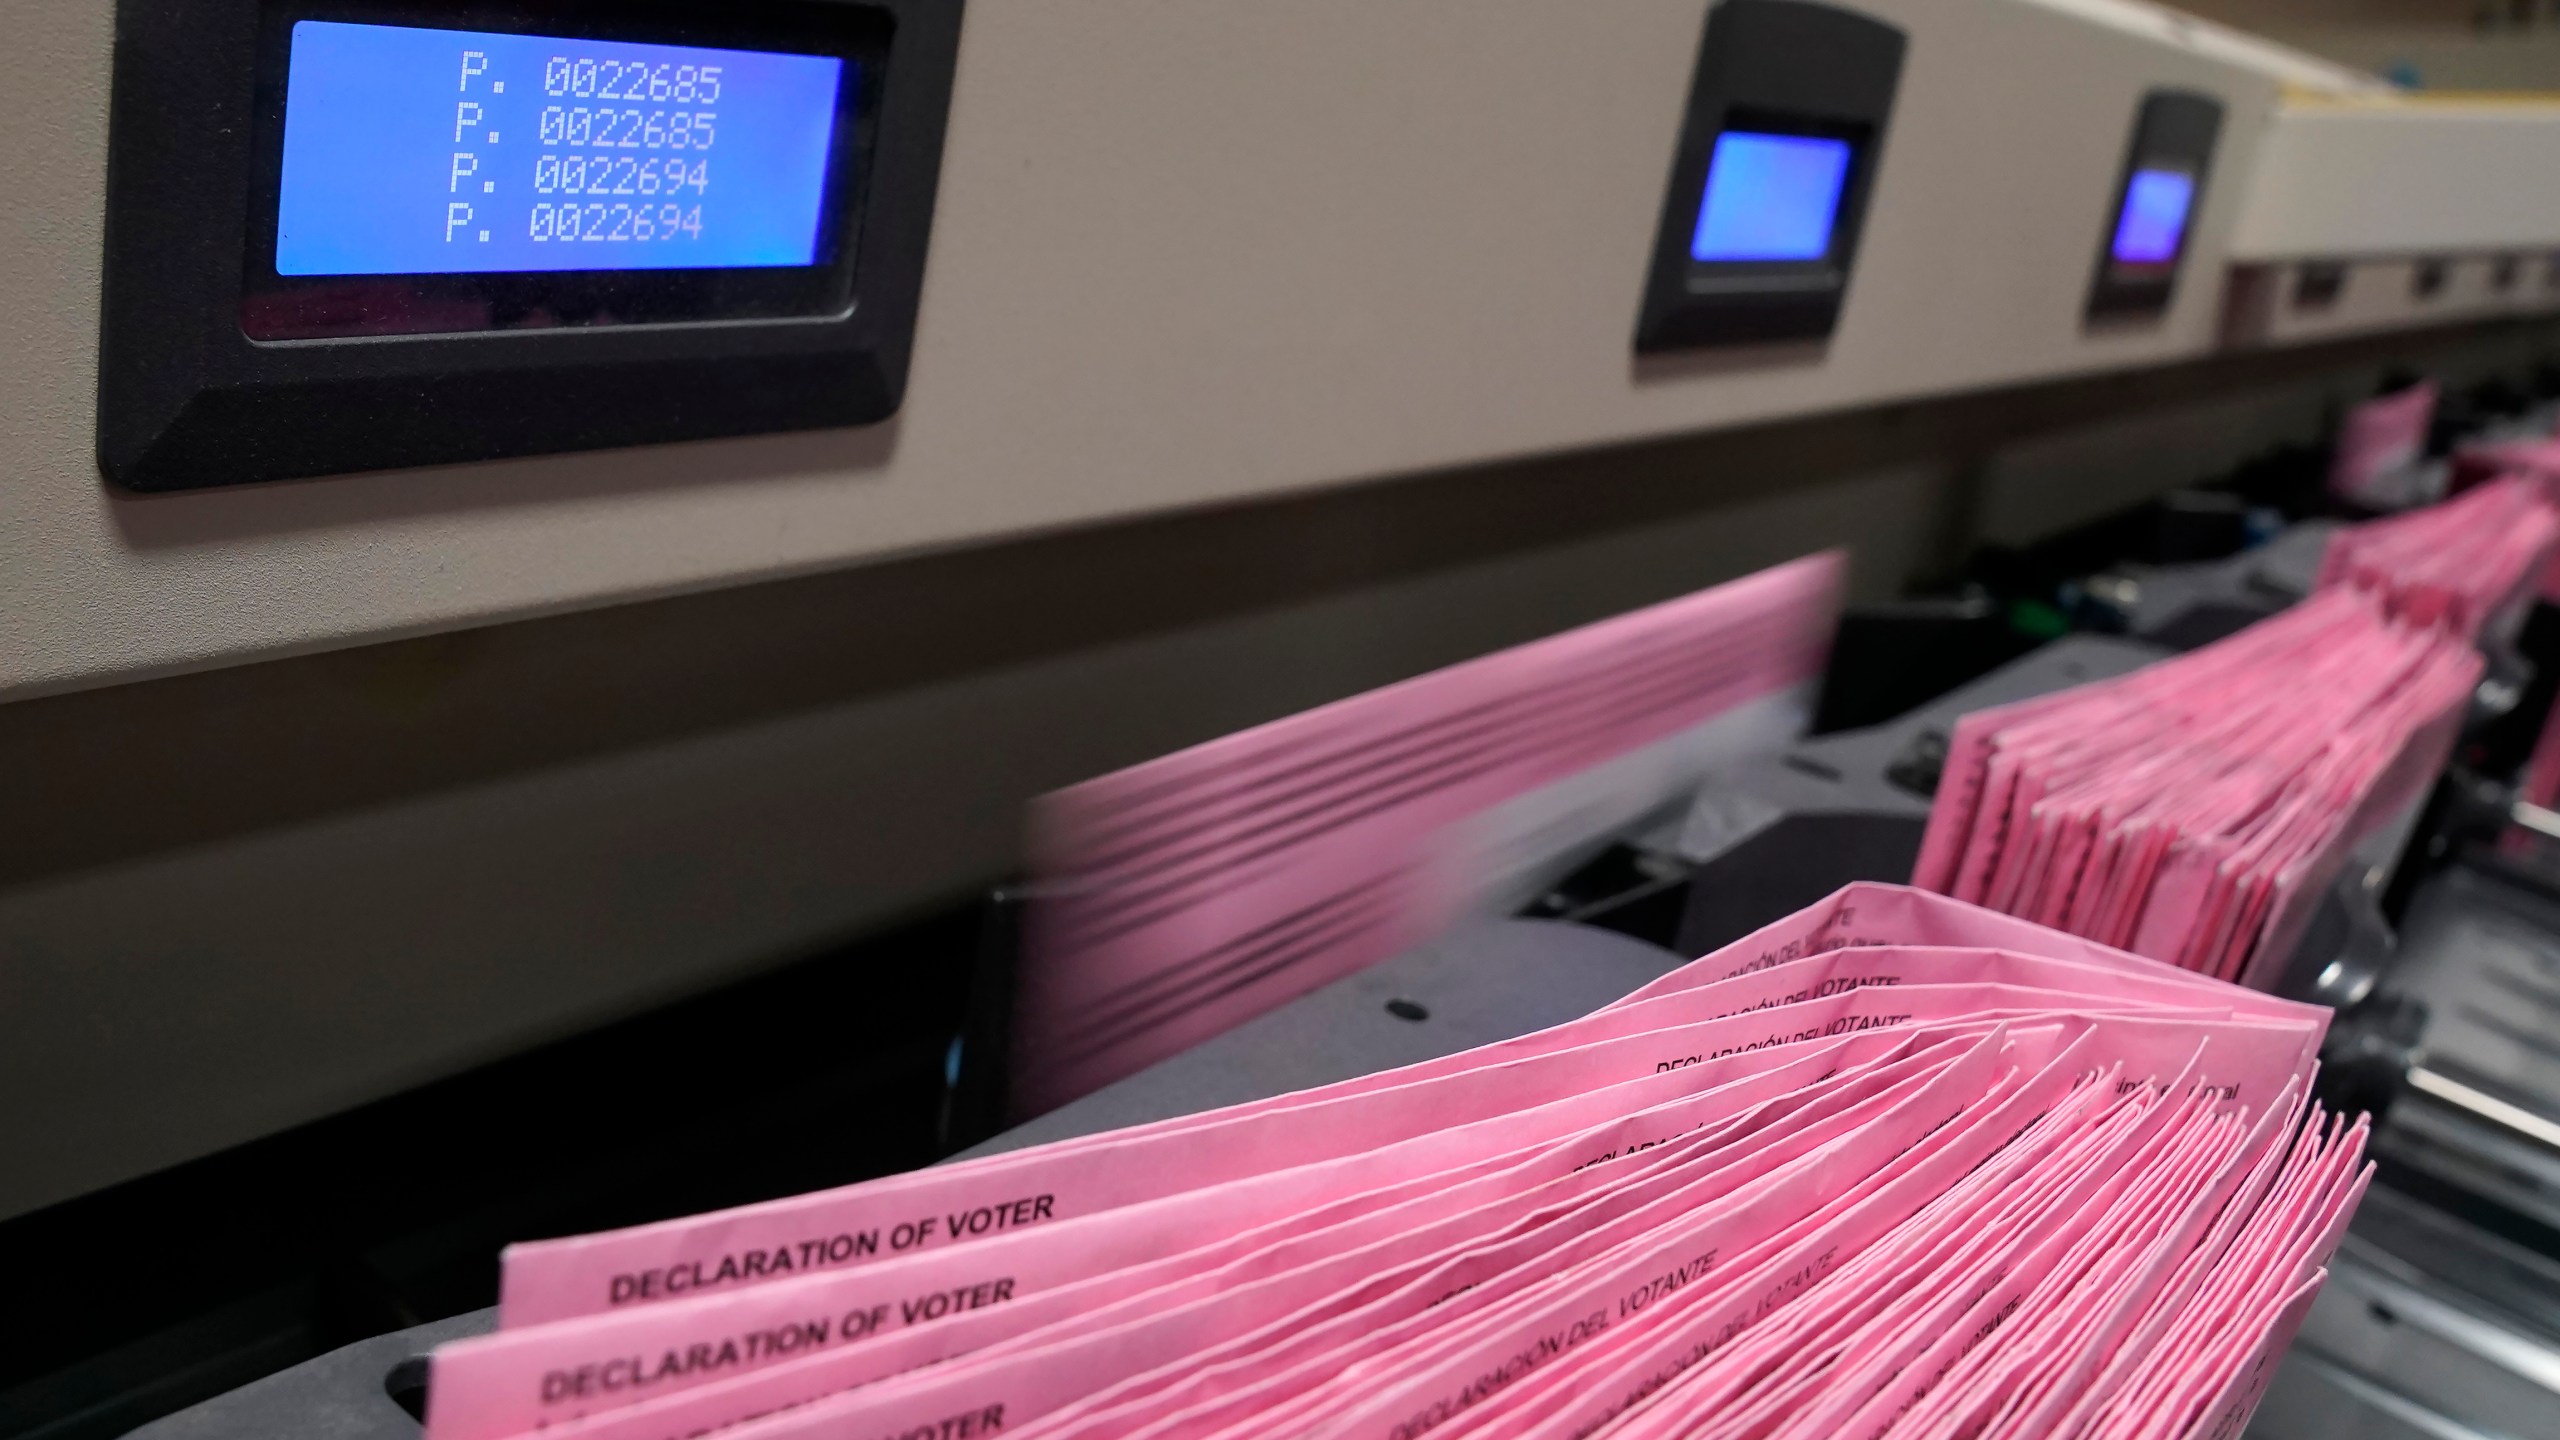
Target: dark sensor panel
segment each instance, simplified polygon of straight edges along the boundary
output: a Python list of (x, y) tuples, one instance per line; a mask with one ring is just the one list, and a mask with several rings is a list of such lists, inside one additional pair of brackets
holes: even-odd
[(1707, 17), (1635, 336), (1638, 353), (1825, 338), (1836, 324), (1881, 153), (1906, 45), (1900, 29), (1851, 11), (1799, 0), (1722, 0)]

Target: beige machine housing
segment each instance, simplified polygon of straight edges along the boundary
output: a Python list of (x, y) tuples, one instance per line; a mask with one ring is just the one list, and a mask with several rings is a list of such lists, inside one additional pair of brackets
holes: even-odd
[[(1529, 454), (2184, 358), (2213, 344), (2219, 275), (2277, 80), (2190, 32), (2114, 22), (2034, 0), (1877, 0), (1866, 10), (1907, 30), (1909, 53), (1846, 309), (1828, 345), (1638, 366), (1629, 341), (1705, 1), (1433, 0), (1164, 8), (1131, 0), (981, 0), (967, 15), (908, 399), (900, 416), (873, 428), (136, 498), (101, 484), (90, 451), (110, 3), (18, 4), (24, 82), (2, 100), (15, 133), (48, 137), (1, 160), (22, 218), (0, 288), (20, 340), (6, 378), (13, 491), (0, 531), (0, 698), (803, 571), (1004, 534)], [(2158, 324), (2092, 332), (2081, 312), (2138, 98), (2161, 85), (2203, 90), (2228, 106), (2217, 176), (2193, 224), (2187, 283)]]
[(2234, 345), (2297, 343), (2456, 320), (2560, 310), (2560, 101), (2527, 97), (2424, 96), (2294, 87), (2269, 115), (2242, 215), (2231, 241), (2227, 335)]

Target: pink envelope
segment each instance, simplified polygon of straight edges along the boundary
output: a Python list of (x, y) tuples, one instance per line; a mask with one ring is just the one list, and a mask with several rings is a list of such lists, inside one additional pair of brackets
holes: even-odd
[[(1911, 1174), (1923, 1174), (1932, 1166), (1940, 1166), (1940, 1163), (1957, 1163), (1965, 1168), (1969, 1168), (1981, 1158), (1981, 1150), (1972, 1150), (1964, 1145), (1956, 1145), (1950, 1144), (1927, 1158), (1911, 1158), (1907, 1155), (1907, 1161), (1912, 1161), (1912, 1166), (1918, 1166)], [(1415, 1399), (1424, 1391), (1390, 1391), (1390, 1394), (1356, 1402), (1363, 1409), (1354, 1409), (1354, 1418), (1359, 1414), (1365, 1414), (1376, 1407), (1391, 1407), (1398, 1403), (1398, 1399)], [(2058, 1092), (2048, 1092), (2048, 1089), (2030, 1089), (2030, 1093), (2022, 1104), (2033, 1104), (2033, 1109), (2042, 1109), (2058, 1097)], [(1524, 1333), (1519, 1330), (1505, 1330), (1487, 1338), (1498, 1351), (1503, 1343), (1516, 1343)], [(1480, 1353), (1469, 1353), (1469, 1355), (1457, 1355), (1457, 1358), (1447, 1358), (1443, 1365), (1433, 1373), (1448, 1373), (1446, 1366), (1463, 1367), (1480, 1357)], [(1772, 1256), (1772, 1266), (1777, 1266), (1772, 1273), (1793, 1273), (1778, 1262), (1790, 1255), (1800, 1259), (1805, 1250), (1788, 1250), (1780, 1256)], [(1544, 1325), (1544, 1320), (1550, 1320), (1555, 1315), (1550, 1313), (1541, 1315), (1531, 1326), (1531, 1332), (1536, 1332), (1536, 1325)], [(2038, 1084), (2061, 1084), (2061, 1077), (2054, 1073), (2048, 1081), (2038, 1081)], [(1735, 1312), (1725, 1312), (1725, 1319), (1717, 1325), (1731, 1325)], [(1752, 1311), (1747, 1297), (1741, 1315)], [(2067, 1065), (2072, 1061), (2058, 1061), (2057, 1069)], [(1825, 1232), (1825, 1234), (1838, 1238), (1838, 1232)], [(1894, 1184), (1905, 1184), (1906, 1176), (1904, 1181), (1894, 1181)], [(1426, 1407), (1430, 1404), (1437, 1404), (1426, 1399)], [(2086, 1056), (2086, 1051), (2081, 1051), (2081, 1056)], [(1715, 1330), (1715, 1325), (1710, 1325), (1710, 1330)], [(1439, 1381), (1431, 1381), (1431, 1384), (1439, 1384)], [(1886, 1189), (1894, 1189), (1893, 1185)]]
[[(665, 1254), (716, 1255), (802, 1229), (1038, 1186), (1050, 1213), (869, 1257), (501, 1331), (438, 1354), (429, 1440), (659, 1440), (716, 1432), (736, 1440), (907, 1433), (1045, 1440), (1214, 1440), (1251, 1435), (1504, 1437), (1913, 1435), (2151, 1434), (2247, 1409), (2251, 1371), (2303, 1283), (2315, 1281), (2366, 1182), (2362, 1132), (2300, 1111), (2326, 1014), (1920, 891), (1859, 885), (1577, 1022), (1403, 1070), (1209, 1114), (549, 1250), (512, 1278), (562, 1296)], [(2197, 955), (2237, 956), (2292, 868), (2327, 843), (2320, 806), (2365, 784), (2388, 744), (2346, 751), (2263, 737), (2258, 721), (2179, 731), (2278, 755), (2302, 777), (2276, 807), (2262, 782), (2235, 772), (2218, 800), (2235, 867), (2213, 873), (2217, 910), (2181, 942)], [(2118, 812), (2083, 753), (2047, 740), (2050, 834)], [(2045, 906), (2072, 863), (2028, 866)], [(2421, 644), (2391, 641), (2416, 674), (2443, 668)], [(2440, 698), (2419, 686), (2394, 701), (2413, 717)]]
[(2288, 1159), (2286, 1172), (2267, 1201), (2254, 1212), (2233, 1247), (2220, 1258), (2211, 1282), (2189, 1303), (2168, 1340), (2149, 1357), (2143, 1374), (2118, 1395), (2112, 1417), (2101, 1424), (2100, 1433), (2156, 1432), (2160, 1414), (2191, 1406), (2213, 1383), (2212, 1353), (2234, 1333), (2254, 1335), (2260, 1327), (2247, 1313), (2249, 1306), (2273, 1304), (2301, 1277), (2284, 1266), (2283, 1251), (2317, 1242), (2301, 1232), (2302, 1209), (2324, 1189), (2324, 1161), (2352, 1161), (2353, 1154), (2334, 1150), (2324, 1157), (2317, 1118), (2305, 1127)]
[[(1098, 1400), (1078, 1416), (1078, 1428), (1100, 1434), (1209, 1434), (1222, 1420), (1249, 1413), (1269, 1419), (1283, 1413), (1293, 1395), (1303, 1395), (1311, 1378), (1331, 1376), (1360, 1355), (1374, 1352), (1398, 1334), (1428, 1338), (1432, 1327), (1446, 1327), (1457, 1315), (1477, 1313), (1517, 1291), (1523, 1275), (1516, 1271), (1488, 1279), (1454, 1275), (1422, 1284), (1399, 1310), (1376, 1307), (1338, 1316), (1327, 1328), (1205, 1369), (1190, 1364), (1174, 1367)], [(1607, 1232), (1593, 1233), (1567, 1253), (1597, 1263), (1623, 1250), (1663, 1217), (1694, 1218), (1698, 1208), (1695, 1190), (1683, 1190), (1652, 1206), (1650, 1223), (1643, 1214), (1630, 1215)], [(1798, 1169), (1790, 1173), (1770, 1172), (1744, 1209), (1766, 1211), (1773, 1185), (1797, 1191), (1822, 1183), (1822, 1171)], [(1843, 1144), (1834, 1144), (1826, 1167), (1837, 1164)], [(1465, 1282), (1462, 1302), (1449, 1288), (1454, 1280)], [(1944, 1076), (1931, 1086), (1932, 1094), (1949, 1091)], [(1860, 1137), (1855, 1143), (1872, 1147), (1872, 1137)], [(1740, 1199), (1729, 1185), (1724, 1194)], [(1976, 1066), (1974, 1080), (1986, 1073)]]
[(2385, 499), (2374, 491), (2378, 479), (2416, 460), (2422, 451), (2438, 400), (2438, 387), (2431, 381), (2422, 381), (2405, 389), (2360, 402), (2343, 419), (2334, 448), (2328, 486), (2332, 493), (2351, 502), (2373, 504)]
[[(1905, 1022), (1900, 1006), (1852, 990), (1776, 1017), (1737, 1015), (1720, 1029), (1658, 1042), (1642, 1035), (1433, 1076), (1404, 1085), (1263, 1111), (1220, 1125), (1139, 1131), (1091, 1145), (1042, 1147), (967, 1166), (953, 1166), (679, 1222), (510, 1249), (502, 1282), (502, 1310), (520, 1324), (598, 1312), (618, 1298), (649, 1304), (794, 1273), (731, 1277), (739, 1254), (788, 1255), (831, 1236), (869, 1240), (835, 1244), (818, 1269), (840, 1269), (1124, 1205), (1237, 1176), (1311, 1161), (1519, 1107), (1524, 1086), (1550, 1099), (1588, 1091), (1594, 1084), (1681, 1069), (1705, 1048), (1740, 1050)], [(649, 1280), (669, 1275), (682, 1279), (675, 1294)], [(1339, 1117), (1355, 1113), (1366, 1118), (1349, 1127)]]
[[(1818, 1424), (1844, 1435), (1874, 1435), (1893, 1425), (1916, 1424), (1924, 1428), (1965, 1398), (1987, 1358), (2016, 1361), (2021, 1332), (2030, 1334), (2040, 1306), (2051, 1306), (2052, 1281), (2076, 1273), (2075, 1254), (2114, 1238), (2131, 1220), (2116, 1214), (2166, 1188), (2166, 1177), (2136, 1162), (2135, 1152), (2174, 1153), (2195, 1128), (2179, 1122), (2201, 1113), (2194, 1103), (2162, 1098), (2149, 1106), (2144, 1125), (2127, 1132), (2110, 1155), (2098, 1162), (2047, 1229), (2018, 1239), (2010, 1260), (1958, 1294), (1965, 1303), (1956, 1313), (1936, 1313), (1899, 1352), (1876, 1357), (1854, 1382), (1844, 1382), (1837, 1400), (1804, 1416), (1793, 1429), (1807, 1433)], [(2003, 1340), (1998, 1348), (1985, 1343), (1996, 1334)]]
[(2247, 1171), (2226, 1195), (2204, 1234), (2158, 1293), (2132, 1335), (2107, 1361), (2105, 1368), (2052, 1425), (2051, 1434), (2082, 1435), (2111, 1398), (2124, 1391), (2163, 1350), (2163, 1334), (2190, 1315), (2190, 1305), (2207, 1278), (2219, 1275), (2218, 1266), (2276, 1179), (2289, 1151), (2281, 1137), (2300, 1131), (2304, 1105), (2275, 1106), (2259, 1118), (2259, 1130), (2250, 1136), (2239, 1158), (2249, 1161)]
[(2041, 1434), (2037, 1420), (2049, 1400), (2077, 1392), (2100, 1357), (2112, 1352), (2183, 1246), (2175, 1222), (2183, 1201), (2206, 1168), (2228, 1154), (2234, 1127), (2228, 1119), (2208, 1119), (2197, 1125), (2191, 1119), (2179, 1142), (2160, 1151), (2148, 1186), (2127, 1186), (2114, 1206), (2084, 1214), (2085, 1230), (2056, 1262), (2040, 1256), (2022, 1271), (2035, 1285), (2014, 1307), (1965, 1317), (1975, 1322), (1968, 1335), (1997, 1317), (2006, 1325), (1999, 1348), (1977, 1344), (1965, 1358), (1969, 1372), (1960, 1383), (1943, 1386), (1930, 1397), (1936, 1416), (1929, 1433), (1963, 1433), (2005, 1427)]
[[(1677, 1331), (1656, 1339), (1613, 1377), (1587, 1388), (1589, 1415), (1604, 1415), (1622, 1405), (1633, 1409), (1678, 1380), (1678, 1408), (1712, 1413), (1717, 1434), (1762, 1434), (1785, 1417), (1785, 1403), (1809, 1393), (1820, 1398), (1836, 1385), (1856, 1388), (1859, 1374), (1896, 1368), (1934, 1331), (1929, 1322), (1903, 1319), (1894, 1332), (1878, 1336), (1873, 1317), (1860, 1332), (1841, 1337), (1846, 1347), (1818, 1378), (1802, 1377), (1792, 1393), (1773, 1386), (1756, 1402), (1746, 1401), (1742, 1388), (1754, 1379), (1740, 1367), (1755, 1346), (1776, 1354), (1785, 1318), (1827, 1306), (1835, 1311), (1855, 1303), (1842, 1287), (1878, 1254), (1872, 1251), (1808, 1292), (1806, 1298), (1691, 1372), (1697, 1361), (1672, 1347), (1683, 1338)], [(2086, 1102), (2075, 1112), (2050, 1113), (2041, 1147), (2005, 1150), (1976, 1174), (1970, 1199), (1996, 1207), (1989, 1214), (1960, 1205), (1915, 1217), (1913, 1241), (1934, 1247), (1940, 1271), (1915, 1276), (1904, 1266), (1876, 1277), (1884, 1282), (1929, 1280), (1956, 1289), (1937, 1304), (1962, 1308), (1985, 1284), (1966, 1290), (1969, 1272), (2019, 1242), (2021, 1226), (2029, 1229), (2078, 1183), (2088, 1184), (2103, 1153), (2122, 1149), (2146, 1101), (2144, 1092), (2132, 1092), (2104, 1106)], [(2095, 1103), (2113, 1088), (2084, 1089), (2082, 1101)], [(1821, 1426), (1819, 1414), (1798, 1416), (1798, 1425)], [(1881, 1360), (1870, 1347), (1880, 1342), (1888, 1353)], [(1550, 1417), (1575, 1414), (1576, 1410), (1551, 1410)], [(1905, 1292), (1901, 1303), (1910, 1304), (1916, 1292)]]

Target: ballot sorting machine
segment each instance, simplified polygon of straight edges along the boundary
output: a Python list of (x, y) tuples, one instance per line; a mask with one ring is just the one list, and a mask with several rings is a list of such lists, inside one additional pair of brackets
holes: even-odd
[[(0, 96), (0, 115), (59, 141), (0, 160), (31, 214), (0, 276), (26, 362), (0, 380), (22, 500), (0, 511), (0, 701), (768, 579), (1137, 516), (1272, 499), (1366, 480), (2192, 362), (2234, 351), (2560, 311), (2560, 111), (2524, 101), (2441, 101), (2136, 0), (1640, 0), (1595, 18), (1564, 0), (1222, 7), (1212, 23), (1171, 25), (1144, 0), (1072, 6), (583, 0), (540, 21), (481, 0), (121, 0), (29, 9), (25, 83)], [(1992, 690), (1718, 777), (1680, 825), (1595, 860), (1631, 884), (1556, 891), (1479, 950), (1517, 956), (1519, 1009), (1465, 998), (1446, 960), (1392, 959), (1167, 1066), (1226, 1074), (1257, 1094), (1511, 1032), (1590, 1005), (1670, 955), (1601, 929), (1692, 947), (1853, 876), (1903, 874), (1925, 805), (1931, 725)], [(509, 1034), (528, 987), (493, 983), (411, 1034), (248, 1080), (206, 1063), (170, 1085), (197, 1112), (101, 1083), (101, 1124), (78, 1128), (33, 1092), (0, 1094), (0, 1144), (22, 1163), (11, 1213), (30, 1212), (477, 1062)], [(165, 1434), (399, 1434), (418, 1382), (410, 1335), (387, 1337), (161, 1423)], [(204, 1038), (179, 1004), (102, 1038), (80, 1016), (129, 1003), (127, 980), (80, 975), (0, 1019), (0, 1051), (51, 1075), (114, 1077)], [(302, 876), (180, 855), (170, 886), (238, 901), (200, 920), (228, 999), (277, 1019), (275, 1052), (324, 1051), (242, 918), (289, 909)], [(668, 928), (632, 938), (652, 963), (542, 990), (571, 1027), (728, 972), (728, 938)], [(2288, 594), (2267, 555), (2141, 582), (2135, 634), (2180, 642)], [(2133, 642), (2073, 642), (1997, 683), (2050, 687), (2138, 661)], [(2311, 975), (2374, 949), (2363, 891), (2342, 896)], [(1161, 1113), (1143, 1084), (1054, 1112), (1052, 1127)], [(595, 839), (601, 876), (668, 848), (646, 827)], [(1320, 1028), (1339, 1045), (1238, 1051), (1262, 1025)], [(488, 842), (458, 829), (424, 838), (414, 871)], [(536, 941), (489, 967), (545, 976)], [(1538, 955), (1587, 947), (1569, 975)]]

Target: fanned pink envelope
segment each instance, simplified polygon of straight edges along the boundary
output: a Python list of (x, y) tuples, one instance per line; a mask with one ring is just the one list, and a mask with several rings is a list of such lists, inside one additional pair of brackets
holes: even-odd
[(1032, 883), (1008, 1079), (1020, 1114), (1042, 1113), (1326, 983), (1421, 943), (1464, 913), (1525, 901), (1540, 864), (1688, 792), (1710, 764), (1783, 744), (1801, 730), (1837, 617), (1844, 558), (1822, 553), (1683, 598), (1458, 665), (1186, 749), (1043, 797), (1031, 810)]
[[(1290, 1095), (707, 1216), (510, 1250), (502, 1330), (437, 1352), (428, 1411), (429, 1440), (1029, 1436), (1049, 1440), (1355, 1437), (2205, 1435), (2246, 1418), (2361, 1193), (2363, 1129), (2330, 1123), (2305, 1100), (2328, 1012), (1914, 888), (1862, 883), (1705, 957), (1590, 1016), (1461, 1054)], [(822, 1237), (878, 1232), (881, 1242), (838, 1257)]]

